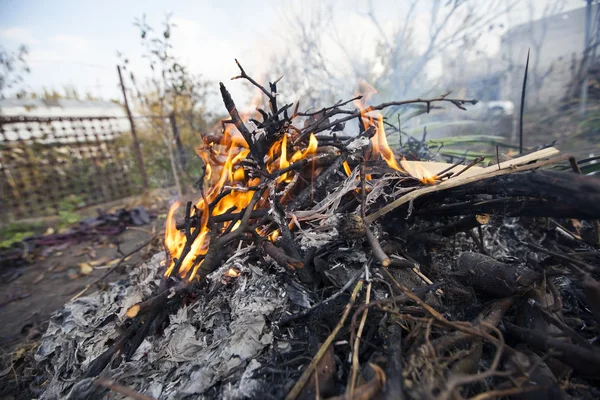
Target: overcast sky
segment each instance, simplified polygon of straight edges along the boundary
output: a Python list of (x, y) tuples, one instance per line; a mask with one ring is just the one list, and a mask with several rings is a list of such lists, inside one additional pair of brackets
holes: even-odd
[[(266, 72), (270, 54), (282, 44), (275, 39), (287, 28), (280, 14), (290, 7), (310, 7), (307, 2), (278, 0), (238, 1), (186, 0), (182, 1), (126, 0), (83, 1), (72, 0), (0, 0), (0, 44), (8, 49), (15, 49), (22, 43), (30, 48), (28, 61), (32, 73), (26, 76), (25, 88), (30, 91), (41, 92), (43, 88), (62, 90), (65, 85), (74, 85), (83, 95), (87, 92), (102, 98), (120, 98), (116, 71), (117, 51), (124, 53), (135, 62), (140, 62), (141, 49), (138, 30), (133, 24), (134, 19), (145, 13), (150, 24), (158, 27), (167, 12), (171, 12), (178, 27), (173, 35), (176, 53), (193, 73), (200, 73), (213, 81), (226, 80), (237, 73), (234, 58), (240, 59), (248, 71)], [(342, 1), (346, 12), (335, 19), (349, 33), (357, 33), (357, 12), (365, 1)], [(374, 4), (384, 22), (398, 18), (403, 1), (375, 0)], [(585, 6), (584, 0), (565, 0), (566, 10)], [(526, 15), (523, 8), (512, 13), (514, 23), (523, 22)], [(485, 47), (487, 51), (494, 51), (499, 45), (491, 38)], [(543, 9), (548, 0), (535, 0), (537, 12)], [(241, 91), (239, 82), (232, 82), (230, 86), (234, 93)], [(361, 40), (368, 42), (370, 32), (366, 31)]]

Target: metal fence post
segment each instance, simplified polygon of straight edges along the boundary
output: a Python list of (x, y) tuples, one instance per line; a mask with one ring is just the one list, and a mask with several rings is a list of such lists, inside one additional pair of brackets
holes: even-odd
[(121, 89), (123, 94), (125, 106), (128, 118), (130, 122), (131, 130), (133, 141), (134, 150), (138, 167), (140, 171), (144, 189), (148, 189), (148, 180), (141, 151), (140, 145), (137, 136), (134, 122), (129, 105), (123, 78), (122, 76), (121, 69), (119, 65), (117, 65), (117, 69), (119, 77)]

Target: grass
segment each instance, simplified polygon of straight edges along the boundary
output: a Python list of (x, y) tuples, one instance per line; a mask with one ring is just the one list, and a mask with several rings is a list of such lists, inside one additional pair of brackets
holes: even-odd
[[(43, 233), (47, 228), (49, 223), (24, 221), (14, 221), (7, 224), (0, 226), (0, 249), (10, 248), (17, 243), (21, 242), (26, 238), (34, 235)], [(81, 217), (75, 211), (80, 208), (84, 201), (80, 196), (74, 195), (70, 195), (61, 200), (59, 204), (59, 218), (55, 225), (59, 229), (65, 229), (78, 223)]]
[(12, 247), (13, 245), (22, 241), (27, 237), (32, 236), (43, 231), (44, 228), (42, 224), (38, 222), (25, 223), (19, 222), (12, 222), (0, 227), (0, 249), (4, 249)]

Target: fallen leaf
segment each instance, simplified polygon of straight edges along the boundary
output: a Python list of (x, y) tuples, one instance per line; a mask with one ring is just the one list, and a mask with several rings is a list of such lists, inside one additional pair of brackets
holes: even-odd
[(100, 258), (89, 262), (90, 265), (93, 266), (105, 265), (111, 261), (109, 257), (105, 256), (104, 256)]
[(78, 264), (80, 269), (79, 272), (82, 275), (88, 275), (92, 273), (94, 269), (92, 265), (89, 264), (91, 263), (86, 262)]

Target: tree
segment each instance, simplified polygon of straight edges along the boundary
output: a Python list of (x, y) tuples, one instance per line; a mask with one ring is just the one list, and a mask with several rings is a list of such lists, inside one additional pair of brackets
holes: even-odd
[(4, 98), (6, 90), (11, 89), (16, 85), (23, 81), (23, 75), (29, 73), (30, 70), (26, 61), (26, 57), (28, 54), (28, 49), (25, 45), (21, 45), (16, 52), (10, 52), (0, 45), (0, 98)]
[[(145, 16), (135, 20), (134, 25), (139, 29), (142, 46), (144, 50), (143, 58), (147, 63), (151, 74), (140, 83), (132, 71), (128, 71), (129, 60), (122, 54), (118, 54), (124, 70), (129, 72), (127, 77), (133, 88), (132, 98), (137, 109), (141, 115), (150, 117), (146, 121), (150, 132), (157, 136), (162, 138), (164, 146), (167, 150), (174, 179), (179, 193), (183, 193), (178, 171), (187, 172), (184, 168), (185, 161), (180, 162), (178, 167), (174, 153), (174, 144), (180, 154), (180, 160), (186, 160), (181, 154), (185, 151), (175, 133), (195, 137), (196, 141), (191, 147), (195, 147), (201, 139), (200, 132), (204, 131), (207, 127), (206, 119), (208, 115), (205, 102), (208, 94), (209, 83), (200, 76), (192, 74), (179, 60), (174, 54), (171, 36), (176, 25), (171, 22), (170, 15), (167, 15), (160, 30), (153, 29), (148, 23)], [(172, 114), (178, 123), (178, 132), (173, 130), (169, 120)]]
[[(371, 0), (353, 13), (362, 21), (357, 31), (374, 31), (377, 36), (373, 43), (365, 48), (357, 48), (356, 43), (349, 43), (336, 27), (336, 20), (341, 12), (333, 2), (322, 2), (314, 6), (307, 15), (306, 7), (295, 9), (285, 15), (287, 30), (285, 51), (274, 55), (272, 64), (278, 69), (278, 75), (284, 75), (286, 88), (291, 88), (294, 96), (307, 98), (309, 106), (315, 106), (317, 101), (328, 101), (348, 87), (363, 79), (375, 86), (385, 98), (402, 98), (422, 95), (434, 88), (442, 86), (443, 80), (433, 80), (427, 72), (434, 61), (442, 55), (464, 63), (469, 51), (473, 51), (484, 33), (495, 28), (494, 22), (516, 4), (517, 0), (511, 0), (508, 8), (502, 0), (431, 0), (427, 2), (413, 0), (402, 3), (401, 16), (397, 21), (392, 18), (384, 20), (378, 14)], [(425, 3), (429, 16), (424, 21), (422, 8)], [(426, 24), (425, 34), (421, 33), (423, 24)]]

